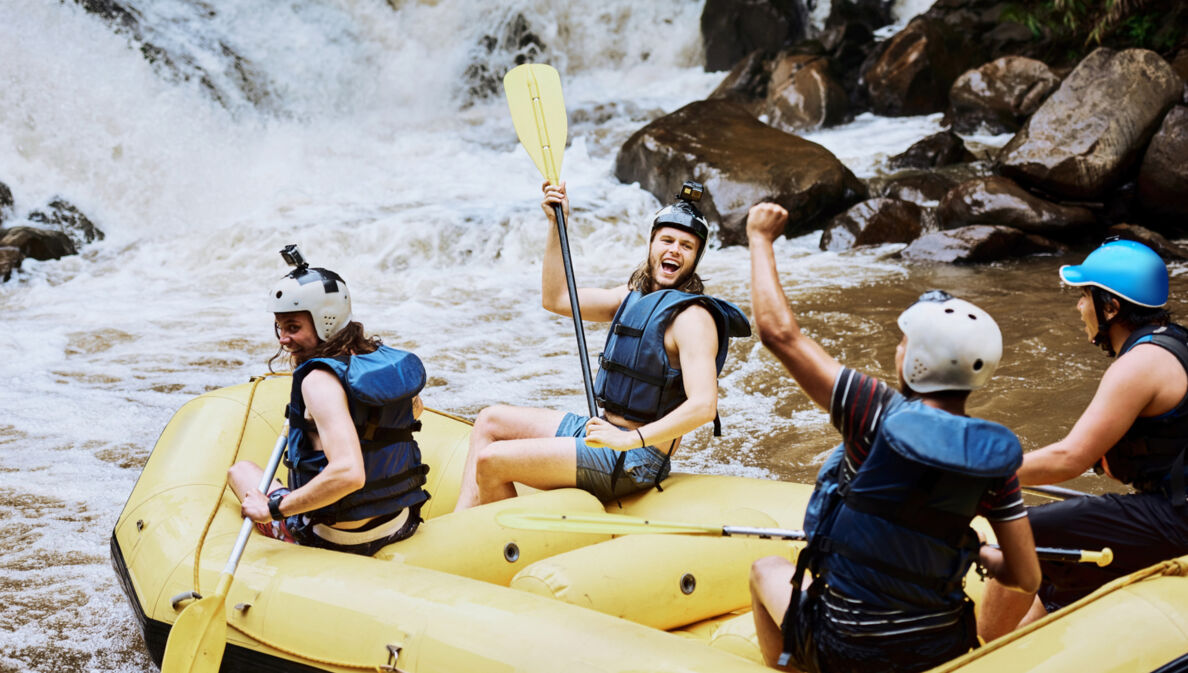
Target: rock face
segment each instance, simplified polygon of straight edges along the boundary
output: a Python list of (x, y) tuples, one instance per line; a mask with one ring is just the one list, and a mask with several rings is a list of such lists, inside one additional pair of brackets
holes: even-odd
[(742, 58), (756, 49), (774, 52), (785, 45), (805, 37), (808, 25), (808, 19), (804, 5), (796, 0), (706, 0), (701, 17), (701, 31), (705, 48), (705, 70), (710, 71), (728, 71)]
[(616, 159), (615, 177), (626, 183), (636, 182), (662, 200), (669, 199), (686, 179), (697, 179), (707, 187), (700, 206), (707, 216), (720, 222), (719, 239), (726, 245), (745, 243), (745, 216), (751, 205), (768, 199), (785, 207), (790, 213), (788, 233), (819, 228), (827, 219), (865, 196), (866, 188), (830, 151), (815, 143), (762, 124), (740, 105), (723, 100), (696, 101), (639, 129), (623, 146)]
[(770, 79), (770, 86), (763, 111), (768, 117), (768, 123), (776, 128), (789, 132), (813, 129), (842, 122), (848, 109), (848, 97), (844, 89), (833, 77), (827, 60), (819, 57), (795, 54), (785, 56), (777, 60)]
[(1024, 57), (1010, 56), (997, 59), (960, 75), (949, 91), (949, 107), (945, 116), (956, 132), (973, 133), (982, 125), (993, 133), (1018, 132), (1023, 121), (1030, 116), (1059, 84), (1060, 80), (1047, 65), (1040, 61)]
[(974, 224), (1008, 225), (1024, 232), (1054, 236), (1067, 236), (1081, 233), (1096, 222), (1092, 213), (1084, 207), (1059, 205), (1034, 196), (1009, 179), (997, 176), (990, 176), (967, 181), (950, 190), (941, 200), (937, 210), (938, 223), (946, 230)]
[[(24, 256), (18, 248), (13, 246), (0, 246), (0, 282), (5, 282), (10, 280), (13, 271), (19, 268)], [(4, 233), (0, 230), (0, 237)]]
[(77, 250), (70, 238), (65, 233), (58, 231), (53, 231), (31, 227), (20, 226), (5, 230), (0, 238), (0, 248), (5, 247), (16, 248), (22, 256), (38, 260), (59, 259), (64, 256), (77, 254)]
[(985, 225), (972, 225), (959, 228), (925, 234), (908, 245), (900, 254), (903, 259), (919, 262), (976, 263), (997, 261), (1031, 254), (1059, 252), (1063, 250), (1061, 246), (1037, 235), (1025, 233), (1012, 227)]
[(882, 179), (869, 181), (868, 186), (874, 195), (912, 202), (920, 206), (936, 206), (947, 193), (960, 182), (956, 179), (938, 172), (919, 170), (905, 170)]
[(972, 161), (977, 158), (965, 147), (963, 140), (951, 131), (943, 131), (927, 137), (915, 143), (904, 152), (891, 158), (889, 164), (891, 168), (931, 168)]
[(1182, 232), (1188, 231), (1188, 106), (1177, 106), (1168, 113), (1151, 141), (1142, 161), (1138, 178), (1138, 198), (1144, 210), (1169, 220), (1163, 223)]
[(939, 20), (916, 17), (901, 31), (887, 41), (884, 46), (863, 69), (861, 79), (869, 96), (871, 108), (877, 114), (889, 116), (921, 115), (944, 110), (947, 103), (949, 89), (960, 74), (977, 63), (980, 56), (965, 43), (960, 33)]
[(72, 204), (60, 198), (56, 198), (47, 205), (47, 211), (33, 211), (28, 216), (29, 221), (44, 224), (49, 229), (63, 232), (70, 238), (76, 247), (80, 247), (84, 244), (105, 239), (105, 234), (88, 218)]
[(1092, 199), (1118, 185), (1137, 160), (1168, 109), (1180, 98), (1184, 84), (1162, 57), (1148, 50), (1132, 49), (1117, 52), (1102, 47), (1086, 57), (1029, 119), (1023, 129), (1003, 148), (999, 158), (1003, 173), (1021, 183), (1039, 188), (1050, 193), (1077, 199)]
[(1130, 224), (1120, 224), (1109, 227), (1106, 235), (1116, 235), (1124, 239), (1138, 241), (1149, 247), (1157, 253), (1165, 260), (1183, 260), (1188, 259), (1188, 249), (1171, 242), (1163, 236), (1142, 226)]
[(888, 243), (905, 243), (914, 240), (922, 231), (921, 219), (922, 209), (911, 202), (886, 198), (877, 198), (864, 201), (851, 207), (845, 212), (834, 217), (824, 231), (819, 244), (820, 249), (835, 251), (845, 250), (860, 246)]

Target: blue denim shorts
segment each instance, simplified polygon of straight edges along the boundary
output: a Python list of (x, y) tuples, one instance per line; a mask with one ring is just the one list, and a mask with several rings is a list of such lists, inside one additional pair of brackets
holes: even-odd
[[(610, 500), (651, 488), (670, 473), (666, 454), (652, 446), (621, 452), (606, 448), (592, 448), (584, 443), (585, 426), (590, 417), (568, 413), (562, 420), (556, 432), (557, 437), (575, 437), (577, 470), (576, 486), (591, 493), (603, 501)], [(616, 461), (621, 454), (625, 454), (624, 464), (612, 491), (611, 478)]]

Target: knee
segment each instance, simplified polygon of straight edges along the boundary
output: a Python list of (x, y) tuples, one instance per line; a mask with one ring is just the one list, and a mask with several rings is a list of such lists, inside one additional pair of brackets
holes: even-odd
[(503, 462), (500, 453), (501, 442), (494, 442), (487, 445), (478, 451), (475, 464), (475, 472), (476, 480), (480, 482), (487, 482), (499, 479)]
[(499, 429), (503, 426), (507, 416), (507, 412), (511, 407), (507, 405), (493, 405), (482, 409), (476, 418), (472, 432), (493, 438), (499, 435)]
[(232, 465), (228, 470), (228, 477), (234, 482), (237, 478), (245, 475), (249, 476), (252, 471), (259, 468), (252, 462), (247, 460), (241, 460)]
[(764, 578), (775, 572), (779, 569), (790, 565), (788, 561), (782, 557), (776, 556), (767, 556), (759, 559), (753, 562), (750, 569), (749, 582), (751, 593), (754, 595), (758, 594), (764, 580)]

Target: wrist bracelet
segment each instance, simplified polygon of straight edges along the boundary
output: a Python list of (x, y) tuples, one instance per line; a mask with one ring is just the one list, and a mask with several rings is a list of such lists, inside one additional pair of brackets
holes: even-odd
[(637, 435), (638, 435), (641, 441), (641, 447), (639, 448), (643, 448), (647, 446), (646, 441), (645, 441), (641, 431), (637, 427), (636, 429)]

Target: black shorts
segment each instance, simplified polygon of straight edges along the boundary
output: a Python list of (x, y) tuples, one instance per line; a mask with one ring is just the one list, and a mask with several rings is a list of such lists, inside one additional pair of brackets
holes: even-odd
[(966, 653), (977, 645), (975, 616), (972, 602), (967, 600), (959, 623), (951, 627), (898, 635), (855, 635), (841, 632), (823, 614), (822, 598), (807, 591), (801, 593), (800, 605), (793, 623), (788, 623), (788, 614), (782, 629), (790, 628), (792, 664), (806, 673), (848, 673), (855, 670), (870, 673), (916, 673), (928, 670)]
[(1114, 553), (1114, 561), (1104, 568), (1084, 563), (1041, 562), (1043, 577), (1039, 597), (1049, 611), (1061, 608), (1081, 598), (1109, 581), (1168, 559), (1188, 554), (1188, 508), (1175, 509), (1165, 494), (1112, 494), (1075, 498), (1029, 508), (1028, 514), (1036, 545), (1042, 546), (1097, 550), (1109, 546)]

